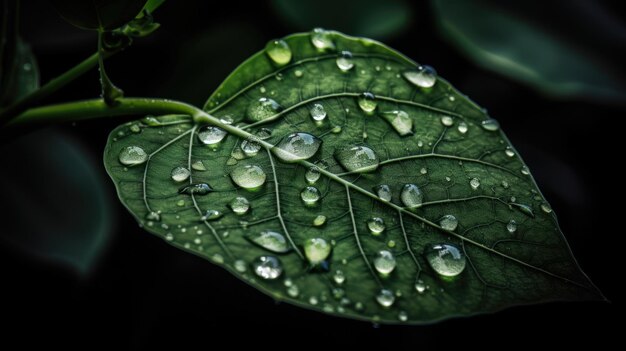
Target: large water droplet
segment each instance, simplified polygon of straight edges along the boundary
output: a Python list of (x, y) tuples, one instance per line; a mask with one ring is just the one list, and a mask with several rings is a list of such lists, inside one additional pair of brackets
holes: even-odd
[(417, 208), (421, 206), (423, 202), (423, 195), (421, 191), (417, 185), (413, 184), (405, 184), (402, 189), (400, 197), (403, 204), (407, 207), (411, 209), (413, 208)]
[(321, 196), (320, 192), (319, 191), (316, 187), (310, 186), (308, 186), (302, 190), (300, 194), (300, 196), (303, 202), (307, 205), (312, 205), (316, 204), (319, 200)]
[(276, 279), (282, 275), (283, 269), (282, 265), (280, 261), (277, 257), (271, 256), (261, 256), (253, 261), (252, 266), (254, 271), (256, 275), (263, 279), (270, 280)]
[(360, 173), (375, 171), (379, 164), (379, 159), (375, 152), (370, 148), (366, 146), (353, 146), (336, 150), (334, 155), (338, 162), (348, 171)]
[(434, 244), (428, 246), (425, 251), (426, 258), (429, 264), (435, 272), (442, 276), (449, 277), (454, 277), (460, 274), (464, 269), (466, 265), (466, 260), (465, 256), (459, 248), (451, 244)]
[(243, 214), (247, 213), (250, 208), (250, 204), (248, 200), (244, 197), (239, 196), (235, 198), (231, 201), (229, 205), (233, 212), (239, 215), (243, 215)]
[(507, 223), (506, 227), (507, 231), (512, 234), (516, 232), (517, 228), (517, 224), (515, 220), (512, 219)]
[(278, 65), (281, 66), (288, 64), (291, 60), (292, 56), (292, 52), (288, 44), (283, 40), (271, 40), (266, 46), (266, 52), (270, 59)]
[(367, 222), (368, 227), (371, 233), (376, 236), (380, 235), (385, 229), (385, 224), (383, 219), (379, 217), (372, 217), (374, 218), (370, 218)]
[(261, 97), (256, 101), (251, 102), (247, 109), (246, 116), (250, 121), (255, 122), (265, 120), (274, 116), (284, 109), (283, 107), (274, 100), (270, 98), (265, 97)]
[(321, 28), (315, 28), (311, 34), (311, 42), (318, 50), (322, 51), (333, 50), (335, 49), (335, 45), (331, 37), (331, 33)]
[(380, 184), (382, 185), (377, 186), (375, 190), (376, 190), (377, 196), (382, 200), (387, 202), (391, 201), (392, 195), (392, 194), (391, 190), (389, 186), (385, 184)]
[(381, 289), (377, 295), (376, 300), (381, 306), (386, 308), (392, 306), (395, 301), (395, 296), (393, 292), (391, 290), (387, 289)]
[(350, 70), (354, 67), (353, 56), (351, 52), (347, 51), (342, 51), (339, 55), (336, 60), (336, 63), (338, 67), (342, 72), (346, 72)]
[(463, 134), (467, 133), (468, 129), (468, 127), (467, 123), (462, 121), (458, 124), (457, 128), (460, 133)]
[(205, 213), (201, 218), (201, 220), (206, 221), (211, 221), (216, 220), (222, 217), (223, 215), (223, 213), (221, 211), (213, 209), (210, 209), (205, 212)]
[(242, 141), (241, 145), (241, 149), (246, 156), (250, 157), (255, 155), (259, 152), (261, 148), (261, 144), (252, 138)]
[(320, 139), (315, 136), (308, 133), (300, 132), (292, 133), (283, 138), (272, 150), (277, 157), (286, 162), (294, 162), (308, 159), (314, 155), (318, 150), (322, 143), (321, 139)]
[(258, 188), (264, 184), (266, 179), (266, 175), (264, 171), (258, 166), (254, 165), (239, 165), (232, 170), (230, 174), (232, 180), (239, 186), (243, 188), (252, 190)]
[(412, 70), (403, 72), (403, 76), (411, 83), (419, 87), (424, 88), (429, 88), (433, 86), (436, 82), (437, 78), (437, 74), (435, 70), (430, 66), (425, 65), (419, 67), (418, 70)]
[(500, 126), (497, 120), (493, 119), (489, 118), (491, 119), (483, 120), (481, 123), (482, 128), (488, 131), (498, 131), (500, 128)]
[(456, 217), (453, 215), (449, 214), (444, 216), (443, 216), (439, 223), (442, 229), (446, 230), (447, 231), (455, 231), (458, 225), (458, 221)]
[(283, 235), (277, 232), (269, 230), (264, 230), (259, 233), (249, 234), (246, 238), (257, 245), (267, 250), (277, 253), (285, 253), (291, 250), (291, 248), (286, 239)]
[(122, 149), (119, 154), (119, 162), (126, 166), (131, 166), (138, 165), (144, 163), (148, 160), (148, 156), (146, 152), (140, 147), (136, 146), (129, 146)]
[(377, 103), (375, 95), (370, 92), (363, 92), (358, 98), (358, 104), (361, 109), (362, 110), (366, 113), (369, 114), (373, 113), (377, 106)]
[(335, 283), (340, 285), (344, 283), (346, 279), (345, 274), (340, 270), (336, 270), (333, 276), (333, 279)]
[(480, 186), (480, 180), (477, 178), (472, 178), (469, 183), (471, 187), (473, 190), (477, 190)]
[(223, 140), (227, 134), (227, 132), (219, 127), (211, 126), (204, 126), (198, 131), (197, 136), (200, 142), (206, 145), (212, 145), (217, 144)]
[(390, 123), (390, 124), (396, 131), (400, 136), (404, 136), (408, 135), (413, 134), (412, 128), (413, 126), (413, 121), (405, 111), (399, 110), (389, 111), (381, 112), (381, 116)]
[(213, 189), (206, 183), (197, 183), (195, 184), (191, 184), (183, 187), (179, 189), (179, 193), (181, 194), (194, 195), (205, 195), (213, 191)]
[(323, 262), (330, 254), (332, 247), (325, 239), (319, 238), (309, 238), (304, 243), (304, 251), (305, 255), (309, 262), (313, 265), (317, 265)]
[(442, 116), (440, 119), (442, 124), (447, 127), (449, 127), (453, 125), (454, 121), (452, 117), (448, 116)]
[(173, 168), (171, 172), (171, 178), (176, 182), (182, 182), (186, 180), (190, 177), (191, 173), (189, 169), (182, 167), (178, 166), (178, 167)]
[(313, 120), (317, 122), (323, 121), (326, 117), (327, 113), (323, 105), (319, 103), (315, 103), (311, 109), (310, 110), (310, 114)]
[(377, 254), (373, 261), (374, 262), (374, 266), (377, 272), (384, 275), (388, 275), (396, 268), (397, 262), (394, 256), (390, 251), (386, 250), (380, 250)]

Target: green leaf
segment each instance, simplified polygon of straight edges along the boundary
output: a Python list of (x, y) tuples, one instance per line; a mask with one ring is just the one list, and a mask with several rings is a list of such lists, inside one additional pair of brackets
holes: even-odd
[[(434, 0), (433, 7), (439, 27), (445, 37), (478, 64), (484, 68), (522, 82), (540, 91), (557, 96), (570, 96), (606, 100), (623, 101), (626, 96), (626, 87), (620, 78), (619, 67), (615, 67), (611, 62), (591, 48), (583, 49), (579, 36), (573, 35), (570, 39), (560, 38), (540, 26), (533, 24), (532, 19), (536, 11), (545, 11), (540, 3), (525, 3), (519, 6), (525, 7), (529, 19), (501, 9), (506, 6), (499, 3), (473, 0), (459, 2)], [(573, 23), (581, 22), (574, 18)]]
[(54, 7), (65, 20), (78, 27), (84, 29), (108, 31), (119, 27), (130, 21), (136, 17), (144, 7), (146, 0), (51, 0)]
[[(196, 116), (195, 121), (210, 121), (214, 126), (196, 124), (190, 116), (173, 115), (127, 123), (113, 130), (105, 150), (104, 163), (116, 186), (121, 200), (142, 226), (173, 245), (210, 260), (275, 299), (335, 315), (384, 323), (426, 323), (450, 317), (495, 311), (513, 305), (555, 300), (599, 299), (603, 297), (577, 266), (550, 208), (521, 159), (492, 118), (443, 80), (382, 43), (332, 32), (290, 35), (281, 41), (269, 41), (268, 50), (256, 54), (236, 69), (207, 101), (205, 110), (217, 118)], [(405, 76), (427, 87), (418, 87)]]

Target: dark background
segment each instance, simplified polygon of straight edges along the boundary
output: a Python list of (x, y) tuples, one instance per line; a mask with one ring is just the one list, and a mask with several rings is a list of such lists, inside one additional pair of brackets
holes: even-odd
[[(138, 349), (170, 345), (181, 347), (195, 345), (210, 350), (218, 341), (234, 348), (253, 341), (264, 347), (336, 346), (345, 345), (396, 348), (450, 347), (544, 345), (544, 341), (566, 345), (592, 341), (598, 345), (618, 339), (612, 330), (622, 296), (624, 249), (618, 242), (623, 233), (622, 192), (622, 176), (615, 168), (622, 160), (624, 102), (596, 102), (578, 98), (556, 98), (542, 95), (525, 86), (476, 66), (436, 33), (429, 3), (411, 3), (412, 19), (408, 28), (385, 43), (421, 63), (433, 64), (439, 73), (496, 117), (528, 164), (545, 195), (560, 218), (561, 226), (579, 263), (612, 303), (593, 302), (555, 303), (512, 308), (496, 314), (447, 321), (426, 327), (380, 326), (332, 317), (283, 304), (278, 304), (212, 264), (173, 248), (139, 228), (128, 212), (114, 199), (115, 190), (99, 163), (108, 133), (121, 119), (102, 120), (57, 127), (55, 132), (70, 136), (91, 157), (104, 181), (102, 185), (112, 198), (114, 230), (95, 264), (84, 274), (63, 263), (28, 254), (0, 240), (0, 345), (11, 344), (91, 348), (109, 346)], [(163, 26), (150, 37), (136, 41), (134, 45), (106, 62), (110, 77), (130, 96), (152, 96), (177, 99), (201, 105), (228, 73), (269, 40), (297, 30), (279, 18), (270, 3), (232, 0), (217, 4), (212, 1), (168, 1), (154, 16)], [(44, 82), (59, 74), (95, 51), (96, 34), (80, 30), (62, 21), (46, 1), (23, 1), (22, 36), (31, 44), (38, 59)], [(96, 97), (100, 92), (96, 70), (50, 98), (50, 102)], [(539, 23), (549, 23), (554, 31), (565, 37), (582, 31), (575, 23), (551, 20), (560, 13), (559, 6), (549, 6), (533, 18)], [(598, 2), (623, 22), (625, 17), (612, 2)], [(3, 226), (8, 232), (19, 233), (21, 229), (8, 218), (3, 218)], [(624, 56), (624, 52), (613, 51), (605, 55)]]

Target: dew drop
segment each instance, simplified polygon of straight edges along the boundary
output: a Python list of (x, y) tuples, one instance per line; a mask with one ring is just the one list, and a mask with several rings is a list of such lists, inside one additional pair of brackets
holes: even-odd
[(396, 242), (394, 240), (390, 240), (387, 242), (387, 246), (390, 248), (394, 248), (396, 246)]
[(312, 119), (317, 122), (323, 121), (326, 117), (327, 113), (323, 105), (319, 103), (315, 103), (309, 112)]
[(447, 231), (453, 232), (452, 231), (456, 230), (456, 229), (458, 225), (458, 221), (456, 217), (453, 215), (450, 214), (443, 216), (439, 223), (441, 228)]
[(235, 198), (231, 201), (229, 205), (232, 210), (235, 214), (242, 215), (246, 213), (247, 213), (250, 208), (250, 204), (248, 200), (244, 197), (239, 196)]
[(160, 221), (161, 219), (161, 217), (159, 213), (154, 211), (151, 211), (145, 216), (146, 220), (153, 221)]
[(319, 191), (316, 187), (311, 186), (307, 186), (301, 191), (300, 196), (303, 202), (307, 205), (312, 205), (316, 204), (319, 200), (321, 196), (320, 192)]
[(552, 210), (550, 206), (546, 203), (542, 203), (541, 206), (540, 206), (543, 211), (548, 214), (552, 212)]
[(262, 128), (256, 132), (255, 135), (261, 140), (265, 140), (271, 137), (272, 135), (272, 133), (271, 129), (266, 128)]
[(206, 171), (207, 169), (205, 165), (204, 165), (202, 161), (195, 161), (191, 166), (192, 169), (199, 171)]
[(358, 98), (358, 104), (361, 109), (362, 110), (367, 114), (372, 114), (375, 109), (376, 109), (377, 105), (377, 103), (375, 95), (370, 92), (363, 92)]
[(380, 250), (377, 254), (373, 261), (376, 271), (383, 275), (388, 275), (396, 268), (397, 262), (394, 256), (390, 251), (386, 250)]
[(167, 233), (165, 236), (165, 240), (169, 242), (173, 241), (174, 239), (174, 237), (172, 233)]
[(141, 132), (141, 128), (138, 124), (135, 124), (131, 125), (129, 129), (130, 129), (131, 132), (135, 133), (139, 133)]
[(458, 131), (462, 134), (463, 134), (467, 133), (468, 129), (468, 125), (464, 122), (460, 122), (457, 127)]
[(246, 272), (247, 268), (246, 262), (243, 260), (236, 260), (234, 263), (235, 270), (241, 273), (242, 273)]
[(256, 101), (251, 102), (247, 109), (246, 114), (249, 121), (255, 122), (262, 121), (275, 116), (277, 114), (283, 110), (283, 107), (274, 100), (270, 98), (265, 97), (261, 97)]
[(277, 157), (286, 162), (295, 162), (308, 159), (314, 155), (318, 150), (323, 142), (315, 136), (308, 133), (300, 132), (292, 133), (283, 138), (272, 150)]
[(312, 296), (309, 299), (309, 303), (312, 305), (317, 305), (319, 302), (317, 298), (318, 297)]
[(483, 120), (481, 123), (482, 128), (488, 131), (498, 131), (500, 128), (500, 126), (497, 120), (493, 119), (489, 118), (491, 119)]
[(338, 162), (347, 170), (351, 172), (361, 173), (370, 172), (376, 170), (379, 164), (379, 159), (375, 152), (370, 148), (366, 146), (353, 146), (336, 150), (334, 155)]
[(314, 226), (321, 226), (325, 224), (327, 219), (326, 216), (322, 215), (319, 215), (314, 218), (313, 223)]
[(509, 183), (505, 180), (504, 179), (501, 183), (502, 187), (506, 189), (509, 187)]
[(126, 166), (132, 166), (142, 164), (148, 160), (148, 156), (146, 152), (141, 148), (137, 146), (129, 146), (122, 149), (119, 154), (119, 159), (120, 163)]
[(374, 218), (370, 218), (367, 222), (367, 225), (370, 231), (373, 235), (378, 236), (385, 230), (385, 224), (383, 219), (379, 217), (372, 217)]
[(213, 255), (212, 255), (211, 259), (216, 263), (222, 264), (224, 263), (224, 259), (223, 256), (217, 253)]
[(517, 228), (517, 224), (515, 220), (512, 219), (507, 223), (506, 227), (507, 231), (512, 234), (516, 232)]
[(411, 83), (419, 87), (424, 88), (429, 88), (433, 86), (436, 82), (437, 78), (437, 74), (435, 70), (430, 66), (425, 65), (419, 67), (418, 70), (412, 70), (403, 72), (403, 76)]
[(254, 165), (239, 165), (231, 171), (230, 176), (234, 183), (241, 187), (245, 189), (253, 190), (258, 188), (264, 184), (266, 180), (266, 175), (264, 171), (258, 166)]
[(448, 116), (442, 116), (440, 119), (441, 122), (444, 126), (449, 127), (453, 125), (454, 121), (452, 117)]
[(294, 73), (295, 77), (300, 78), (303, 76), (303, 71), (301, 70), (295, 70)]
[(466, 258), (459, 248), (451, 244), (434, 244), (428, 246), (425, 251), (426, 259), (433, 270), (440, 275), (446, 277), (454, 277), (459, 275), (464, 269), (466, 265)]
[(218, 127), (212, 126), (204, 126), (198, 131), (197, 136), (198, 140), (203, 144), (208, 145), (214, 145), (219, 143), (226, 137), (227, 133), (226, 131)]
[(423, 166), (420, 170), (420, 174), (424, 175), (428, 173), (428, 170), (424, 167)]
[(393, 127), (400, 136), (404, 136), (408, 135), (413, 134), (412, 127), (413, 129), (413, 121), (405, 111), (399, 110), (389, 111), (381, 112), (381, 116)]
[(426, 286), (422, 279), (418, 279), (415, 284), (415, 286), (414, 286), (416, 291), (421, 294), (422, 293), (426, 290)]
[(223, 213), (221, 211), (213, 209), (210, 209), (205, 212), (205, 213), (201, 218), (201, 220), (206, 221), (211, 221), (216, 220), (222, 217), (223, 215)]
[(480, 186), (481, 184), (479, 179), (477, 178), (472, 178), (469, 183), (471, 187), (473, 190), (477, 190)]
[(336, 134), (341, 133), (342, 129), (342, 127), (338, 125), (336, 126), (334, 126), (331, 130), (332, 133)]
[(381, 289), (377, 295), (376, 300), (381, 306), (386, 308), (392, 306), (395, 301), (395, 296), (391, 290), (387, 289)]
[(314, 166), (309, 168), (305, 174), (305, 178), (308, 183), (310, 184), (314, 184), (320, 178), (321, 174), (318, 167)]
[(344, 283), (346, 279), (345, 274), (340, 270), (336, 270), (333, 276), (333, 279), (336, 284), (340, 285)]
[(181, 207), (185, 206), (185, 201), (181, 199), (182, 200), (178, 200), (176, 204), (177, 204), (177, 206)]
[(322, 51), (333, 50), (335, 49), (335, 45), (331, 37), (331, 33), (321, 28), (315, 28), (311, 34), (311, 42), (318, 50)]
[(505, 152), (506, 156), (510, 157), (514, 157), (515, 155), (515, 153), (512, 148), (508, 147), (505, 150)]
[(522, 167), (520, 172), (524, 175), (528, 175), (530, 174), (529, 170), (527, 166), (524, 166)]
[(317, 265), (325, 261), (330, 254), (332, 247), (325, 239), (319, 238), (310, 238), (305, 241), (303, 246), (305, 255), (309, 262), (313, 265)]
[(382, 185), (378, 185), (375, 189), (378, 197), (382, 200), (387, 202), (391, 201), (392, 195), (391, 190), (389, 186), (385, 184), (380, 184)]
[(271, 40), (266, 46), (266, 52), (270, 59), (279, 66), (282, 66), (287, 64), (291, 61), (292, 57), (292, 52), (288, 44), (283, 40)]
[(214, 190), (206, 183), (194, 183), (196, 184), (191, 184), (183, 187), (179, 189), (179, 193), (181, 194), (194, 195), (206, 195)]
[(245, 140), (241, 143), (241, 149), (245, 155), (249, 157), (255, 155), (259, 152), (261, 148), (261, 144), (252, 138)]
[(287, 293), (290, 297), (295, 298), (299, 296), (300, 291), (298, 286), (296, 285), (292, 285), (287, 288)]
[(402, 189), (400, 197), (403, 204), (407, 207), (411, 209), (413, 208), (417, 208), (421, 206), (423, 202), (423, 195), (421, 191), (417, 185), (413, 184), (405, 184)]
[(354, 67), (353, 56), (351, 52), (347, 51), (342, 51), (339, 55), (336, 60), (336, 64), (339, 69), (343, 72), (347, 72), (350, 70)]
[(408, 319), (408, 315), (406, 311), (400, 311), (398, 314), (398, 320), (402, 322), (406, 322)]
[(286, 239), (283, 235), (277, 232), (269, 230), (265, 230), (258, 233), (251, 234), (245, 237), (255, 244), (267, 250), (277, 253), (284, 253), (289, 252), (291, 248)]
[(253, 261), (252, 266), (254, 271), (256, 275), (263, 279), (268, 280), (274, 280), (281, 276), (283, 272), (283, 268), (281, 262), (277, 257), (271, 256), (260, 256)]
[(190, 177), (191, 173), (189, 169), (182, 167), (178, 166), (178, 167), (173, 168), (171, 172), (171, 178), (176, 182), (182, 182), (186, 180)]

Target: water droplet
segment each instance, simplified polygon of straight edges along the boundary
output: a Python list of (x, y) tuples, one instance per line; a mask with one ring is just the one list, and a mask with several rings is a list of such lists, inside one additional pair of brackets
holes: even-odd
[(335, 288), (332, 290), (333, 298), (336, 298), (334, 299), (339, 300), (345, 296), (345, 290), (344, 290), (340, 288)]
[(362, 173), (375, 171), (379, 164), (379, 159), (375, 152), (370, 148), (366, 146), (354, 146), (336, 150), (334, 155), (338, 162), (347, 170), (351, 172)]
[(375, 188), (377, 195), (381, 200), (386, 201), (391, 201), (392, 195), (391, 190), (389, 186), (385, 184), (381, 184)]
[(396, 246), (396, 242), (394, 240), (390, 240), (387, 242), (387, 246), (390, 248), (394, 248)]
[(309, 168), (305, 174), (305, 178), (306, 180), (309, 184), (313, 184), (320, 178), (321, 174), (318, 167), (314, 166)]
[(370, 218), (367, 222), (368, 227), (371, 233), (376, 236), (380, 235), (385, 229), (385, 224), (383, 219), (379, 217), (372, 217), (374, 218)]
[(156, 221), (160, 221), (161, 219), (161, 217), (159, 213), (154, 211), (150, 211), (145, 217), (147, 220)]
[(247, 266), (245, 261), (243, 260), (236, 260), (234, 263), (235, 270), (241, 273), (245, 272), (247, 270)]
[(509, 147), (508, 146), (505, 150), (505, 154), (509, 157), (514, 157), (515, 155), (515, 153), (513, 149)]
[(335, 283), (340, 285), (344, 283), (346, 279), (345, 274), (340, 270), (336, 270), (333, 276), (333, 279)]
[(427, 174), (428, 170), (424, 167), (423, 166), (420, 170), (420, 174), (423, 174), (421, 175)]
[(406, 322), (408, 319), (408, 315), (406, 311), (400, 311), (398, 314), (398, 320), (402, 322)]
[(380, 250), (377, 254), (373, 261), (376, 271), (383, 275), (388, 275), (396, 268), (397, 262), (394, 256), (390, 251), (386, 250)]
[(272, 280), (276, 279), (282, 275), (283, 269), (282, 265), (280, 261), (277, 257), (271, 256), (261, 256), (253, 261), (252, 266), (255, 274), (261, 278), (268, 280)]
[(316, 204), (319, 200), (321, 196), (320, 192), (319, 191), (316, 187), (310, 186), (308, 186), (302, 190), (300, 194), (300, 196), (303, 202), (307, 205), (312, 205)]
[(287, 293), (290, 297), (295, 298), (299, 296), (299, 289), (297, 285), (292, 285), (287, 288)]
[(313, 135), (302, 132), (295, 132), (297, 133), (292, 133), (283, 138), (272, 150), (277, 157), (286, 162), (294, 162), (308, 159), (314, 155), (318, 150), (322, 144), (322, 140)]
[(263, 140), (269, 139), (272, 135), (272, 133), (271, 129), (265, 128), (260, 128), (255, 134), (258, 139)]
[(266, 46), (266, 52), (270, 59), (278, 65), (281, 66), (288, 64), (291, 60), (292, 56), (291, 50), (288, 44), (283, 40), (278, 39), (270, 41)]
[(415, 286), (414, 286), (416, 291), (421, 294), (422, 293), (426, 290), (426, 286), (422, 279), (418, 279), (415, 284)]
[(226, 131), (218, 127), (213, 126), (205, 126), (200, 129), (197, 134), (198, 140), (202, 143), (206, 145), (214, 145), (219, 143), (226, 137), (227, 133)]
[(313, 223), (314, 226), (321, 226), (325, 224), (327, 219), (326, 216), (322, 215), (319, 215), (314, 218)]
[(179, 189), (179, 193), (181, 194), (194, 195), (205, 195), (213, 191), (213, 189), (206, 183), (197, 183), (195, 184), (191, 184), (183, 187)]
[(403, 72), (403, 76), (411, 83), (419, 87), (424, 88), (429, 88), (433, 86), (436, 82), (437, 78), (437, 74), (435, 70), (430, 66), (425, 65), (419, 67), (418, 70), (412, 70)]
[(515, 220), (511, 219), (506, 226), (507, 231), (512, 234), (512, 233), (516, 232), (517, 228), (517, 224)]
[(395, 301), (395, 296), (391, 290), (385, 289), (381, 289), (376, 297), (376, 300), (381, 306), (386, 308), (392, 306)]
[(265, 120), (274, 116), (284, 109), (283, 107), (274, 100), (270, 98), (262, 97), (255, 101), (251, 102), (247, 109), (246, 114), (247, 117), (250, 121), (255, 122)]
[(501, 183), (502, 187), (506, 189), (509, 187), (509, 183), (505, 180), (504, 179)]
[(187, 168), (178, 166), (172, 169), (171, 174), (171, 178), (176, 182), (182, 182), (186, 180), (190, 177), (191, 173)]
[(285, 237), (281, 234), (277, 232), (269, 230), (265, 230), (258, 233), (251, 234), (245, 237), (255, 244), (267, 250), (277, 253), (285, 253), (291, 250), (291, 247), (288, 243)]
[(185, 206), (185, 201), (181, 199), (182, 200), (178, 200), (176, 204), (177, 204), (177, 206), (181, 207)]
[(253, 138), (251, 138), (244, 140), (241, 144), (241, 149), (246, 156), (250, 157), (255, 155), (259, 152), (261, 148), (261, 144), (258, 142)]
[(460, 133), (463, 134), (467, 133), (468, 129), (468, 125), (464, 122), (460, 122), (457, 128)]
[(335, 45), (331, 37), (331, 33), (321, 28), (315, 28), (311, 34), (311, 42), (318, 50), (322, 51), (333, 50), (335, 49)]
[(475, 190), (479, 188), (481, 184), (479, 179), (477, 178), (472, 178), (469, 183), (472, 189)]
[(521, 169), (521, 173), (524, 175), (528, 175), (530, 174), (529, 170), (527, 166), (523, 166)]
[(405, 111), (399, 110), (389, 111), (381, 112), (381, 116), (386, 120), (387, 120), (400, 136), (404, 136), (408, 135), (413, 134), (412, 128), (413, 126), (413, 121)]
[(443, 216), (439, 223), (442, 229), (446, 230), (447, 231), (455, 231), (458, 225), (458, 221), (456, 217), (453, 215), (449, 214), (444, 216)]
[(421, 191), (417, 185), (413, 184), (405, 184), (402, 189), (400, 197), (402, 202), (406, 207), (410, 208), (417, 208), (421, 206), (423, 202), (423, 195)]
[(224, 263), (224, 259), (223, 256), (217, 253), (210, 258), (216, 263), (222, 264)]
[(318, 297), (312, 296), (309, 299), (309, 303), (312, 305), (317, 305), (319, 302), (317, 298)]
[(266, 175), (264, 171), (258, 166), (254, 165), (239, 165), (232, 170), (230, 174), (232, 181), (242, 188), (252, 190), (258, 188), (264, 184), (266, 180)]
[(148, 160), (148, 156), (146, 152), (141, 148), (137, 146), (129, 146), (122, 149), (119, 154), (119, 159), (120, 163), (126, 166), (132, 166), (142, 164)]
[(295, 70), (294, 73), (295, 77), (300, 78), (303, 76), (303, 71), (301, 70)]
[(552, 210), (550, 206), (546, 203), (542, 203), (540, 207), (541, 207), (541, 208), (544, 212), (549, 214), (550, 212), (551, 214)]
[(351, 52), (347, 51), (342, 51), (339, 55), (336, 60), (336, 64), (338, 67), (342, 72), (346, 72), (350, 70), (354, 67), (353, 56)]
[(500, 126), (497, 120), (493, 119), (489, 118), (491, 119), (483, 120), (481, 123), (482, 128), (488, 131), (498, 131), (500, 128)]
[(129, 127), (129, 128), (131, 132), (135, 133), (139, 133), (141, 132), (141, 128), (138, 124), (134, 124)]
[[(515, 207), (520, 211), (528, 216), (532, 218), (535, 218), (535, 215), (533, 210), (530, 206), (523, 204), (513, 203), (509, 204)], [(515, 198), (513, 196), (511, 200), (511, 202), (514, 202)]]
[(341, 132), (342, 131), (342, 127), (338, 125), (336, 126), (334, 126), (331, 130), (332, 133), (337, 134)]
[(156, 126), (160, 126), (161, 124), (161, 123), (158, 119), (153, 116), (150, 116), (150, 115), (143, 118), (141, 119), (142, 123), (148, 126), (154, 127)]
[(441, 120), (441, 122), (444, 126), (449, 127), (453, 125), (454, 121), (452, 117), (448, 116), (442, 116), (440, 120)]
[(318, 122), (322, 121), (326, 118), (327, 114), (327, 113), (323, 105), (319, 103), (315, 103), (311, 109), (310, 110), (310, 114), (313, 120)]
[(202, 161), (197, 161), (192, 164), (191, 168), (198, 171), (205, 171), (207, 170), (205, 166)]
[(370, 92), (363, 92), (358, 98), (358, 104), (361, 109), (362, 110), (367, 114), (372, 114), (375, 109), (376, 109), (377, 105), (377, 103), (375, 95)]
[(305, 255), (308, 260), (312, 265), (316, 265), (322, 263), (330, 254), (332, 247), (325, 239), (319, 238), (310, 238), (305, 241), (303, 246)]
[(173, 241), (174, 239), (174, 237), (172, 233), (167, 233), (165, 236), (165, 240), (169, 242)]
[(442, 276), (449, 277), (454, 277), (459, 275), (464, 269), (466, 265), (466, 258), (459, 248), (451, 244), (434, 244), (426, 247), (425, 254), (426, 258), (429, 264), (435, 272)]
[(221, 211), (213, 209), (210, 209), (205, 212), (205, 213), (201, 218), (201, 220), (206, 221), (211, 221), (216, 220), (222, 217), (223, 215), (223, 213)]
[(250, 204), (248, 200), (244, 197), (239, 196), (235, 198), (231, 201), (229, 205), (233, 212), (239, 215), (243, 215), (243, 214), (247, 213), (250, 208)]

